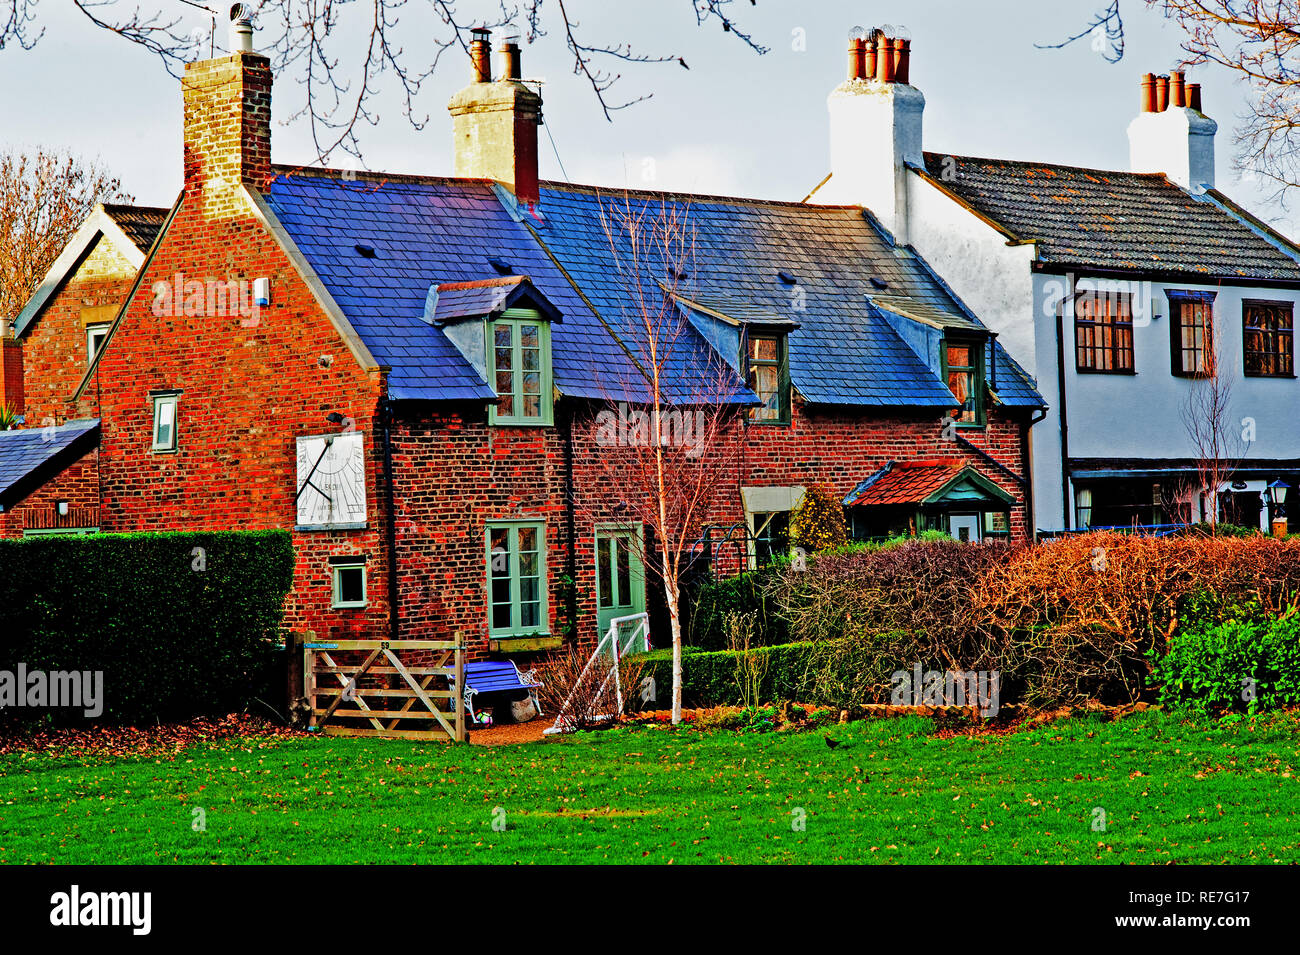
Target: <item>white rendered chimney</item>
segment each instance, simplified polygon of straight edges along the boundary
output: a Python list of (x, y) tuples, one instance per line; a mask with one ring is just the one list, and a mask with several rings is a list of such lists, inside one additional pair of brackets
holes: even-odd
[(925, 98), (910, 82), (911, 41), (875, 30), (868, 38), (851, 40), (849, 54), (849, 78), (829, 94), (831, 180), (815, 194), (818, 202), (864, 205), (892, 232), (900, 245), (908, 244), (908, 164), (923, 166), (922, 123)]
[(1215, 187), (1215, 136), (1218, 124), (1201, 111), (1200, 84), (1186, 84), (1183, 73), (1173, 72), (1167, 76), (1146, 75), (1142, 82), (1142, 112), (1128, 127), (1131, 171), (1142, 173), (1164, 173), (1169, 179), (1192, 192), (1202, 192)]

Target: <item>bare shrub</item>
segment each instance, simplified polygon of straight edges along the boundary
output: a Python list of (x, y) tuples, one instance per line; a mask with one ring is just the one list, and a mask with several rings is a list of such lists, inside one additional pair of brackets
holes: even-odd
[(587, 667), (589, 657), (572, 649), (565, 653), (557, 653), (539, 667), (543, 685), (538, 691), (545, 712), (554, 715), (567, 730), (587, 730), (609, 725), (621, 713), (618, 704), (618, 688), (622, 689), (623, 713), (640, 709), (642, 681), (645, 675), (643, 664), (633, 657), (620, 659), (617, 685), (611, 671), (612, 659), (601, 657)]

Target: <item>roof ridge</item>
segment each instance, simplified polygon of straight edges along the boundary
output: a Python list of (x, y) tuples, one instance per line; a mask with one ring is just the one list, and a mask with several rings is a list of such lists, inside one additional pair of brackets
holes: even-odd
[(280, 164), (271, 164), (272, 180), (302, 177), (317, 179), (339, 179), (345, 181), (390, 182), (400, 182), (422, 184), (468, 184), (490, 186), (494, 181), (488, 178), (400, 173), (327, 167)]
[(809, 210), (851, 211), (856, 212), (863, 210), (864, 206), (852, 204), (828, 204), (810, 203), (799, 200), (785, 200), (663, 190), (637, 189), (566, 182), (555, 180), (542, 180), (539, 185), (559, 191), (584, 192), (598, 194), (603, 192), (613, 195), (623, 194), (641, 197), (686, 199), (707, 202), (744, 203), (754, 205), (787, 207)]
[(944, 151), (927, 150), (922, 153), (926, 157), (944, 158), (949, 157), (956, 160), (979, 163), (1006, 164), (1035, 167), (1059, 169), (1088, 173), (1097, 173), (1106, 175), (1159, 180), (1166, 182), (1175, 189), (1183, 189), (1161, 172), (1147, 173), (1075, 165), (1064, 163), (965, 155)]

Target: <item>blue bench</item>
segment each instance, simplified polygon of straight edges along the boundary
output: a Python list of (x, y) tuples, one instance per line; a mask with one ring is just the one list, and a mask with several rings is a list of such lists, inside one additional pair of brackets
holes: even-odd
[[(521, 672), (513, 661), (478, 661), (465, 663), (465, 686), (463, 692), (463, 701), (471, 721), (477, 722), (479, 717), (475, 714), (473, 699), (477, 694), (525, 690), (535, 705), (538, 715), (542, 715), (542, 708), (536, 690), (543, 685), (537, 679), (534, 671)], [(455, 693), (454, 679), (449, 675), (449, 683)]]

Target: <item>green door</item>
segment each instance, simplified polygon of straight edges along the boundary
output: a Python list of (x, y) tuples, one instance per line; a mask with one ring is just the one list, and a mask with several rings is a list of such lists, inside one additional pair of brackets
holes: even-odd
[(643, 612), (645, 608), (645, 584), (644, 571), (638, 548), (639, 538), (632, 530), (620, 529), (616, 530), (597, 530), (596, 535), (596, 585), (598, 638), (607, 632), (611, 619)]

